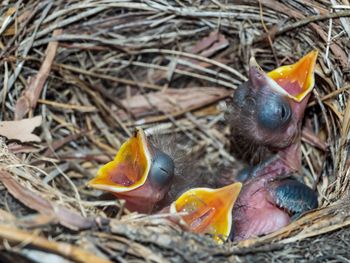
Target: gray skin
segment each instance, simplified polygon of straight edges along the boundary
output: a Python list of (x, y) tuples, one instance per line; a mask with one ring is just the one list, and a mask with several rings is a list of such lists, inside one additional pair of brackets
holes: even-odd
[(161, 188), (166, 186), (170, 184), (174, 176), (175, 172), (175, 165), (173, 160), (169, 155), (158, 149), (153, 147), (153, 159), (149, 173), (148, 178), (151, 182), (152, 185), (156, 188)]
[(291, 177), (285, 179), (281, 181), (272, 181), (268, 186), (272, 195), (273, 199), (279, 207), (288, 209), (288, 212), (293, 214), (294, 219), (303, 213), (313, 209), (317, 208), (318, 205), (317, 196), (313, 190), (304, 184), (298, 181), (295, 178)]

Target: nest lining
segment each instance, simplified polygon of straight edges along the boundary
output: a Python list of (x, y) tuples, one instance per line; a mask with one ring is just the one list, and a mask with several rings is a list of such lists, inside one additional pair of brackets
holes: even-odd
[[(1, 69), (2, 95), (1, 121), (30, 116), (42, 116), (42, 125), (34, 131), (42, 140), (37, 143), (21, 143), (8, 139), (1, 144), (1, 214), (0, 237), (3, 241), (3, 260), (25, 253), (18, 244), (30, 243), (30, 248), (56, 254), (76, 262), (141, 261), (165, 262), (238, 260), (243, 261), (275, 259), (279, 261), (292, 260), (341, 260), (349, 257), (346, 249), (348, 232), (349, 218), (349, 168), (348, 149), (350, 110), (348, 103), (349, 75), (349, 11), (340, 7), (334, 8), (325, 2), (270, 1), (241, 1), (238, 5), (213, 1), (191, 2), (167, 1), (31, 1), (8, 1), (0, 7), (1, 21)], [(229, 151), (229, 131), (223, 117), (222, 102), (245, 79), (249, 57), (253, 54), (266, 71), (280, 65), (292, 63), (314, 47), (320, 51), (316, 73), (316, 86), (306, 112), (305, 121), (327, 145), (327, 152), (307, 143), (303, 143), (303, 171), (306, 183), (319, 192), (321, 208), (301, 218), (280, 231), (267, 236), (222, 246), (215, 245), (210, 238), (183, 232), (159, 215), (149, 216), (130, 214), (119, 200), (98, 201), (98, 192), (85, 188), (85, 183), (94, 176), (98, 167), (111, 158), (136, 125), (163, 134), (177, 134), (180, 141), (191, 146), (203, 165), (210, 170), (234, 163)], [(339, 244), (332, 254), (327, 247), (329, 238)], [(30, 97), (38, 92), (37, 98)]]

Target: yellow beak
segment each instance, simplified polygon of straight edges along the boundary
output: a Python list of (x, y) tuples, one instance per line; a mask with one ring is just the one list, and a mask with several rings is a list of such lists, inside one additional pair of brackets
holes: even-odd
[(287, 92), (288, 96), (289, 97), (298, 102), (301, 102), (311, 91), (314, 86), (314, 72), (318, 54), (318, 50), (313, 50), (306, 55), (294, 64), (290, 65), (282, 66), (272, 71), (267, 74), (272, 79)]
[(133, 190), (143, 185), (146, 180), (150, 170), (152, 160), (147, 141), (147, 139), (142, 129), (137, 129), (134, 135), (123, 144), (117, 154), (114, 160), (101, 167), (98, 171), (97, 176), (87, 184), (91, 187), (116, 193), (121, 193)]
[(204, 233), (211, 234), (216, 242), (222, 243), (228, 239), (232, 226), (232, 210), (242, 187), (242, 183), (235, 183), (218, 189), (202, 188), (194, 188), (184, 193), (171, 205), (170, 210), (173, 213), (184, 213), (186, 214), (181, 216), (185, 224), (189, 227), (192, 232), (205, 234)]

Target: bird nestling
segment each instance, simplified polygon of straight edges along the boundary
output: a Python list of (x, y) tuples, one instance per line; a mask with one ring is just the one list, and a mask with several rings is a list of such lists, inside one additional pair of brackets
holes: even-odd
[(272, 158), (244, 172), (249, 174), (242, 180), (243, 186), (240, 194), (235, 204), (233, 212), (235, 216), (234, 219), (234, 226), (231, 239), (236, 240), (240, 240), (263, 235), (274, 232), (287, 225), (295, 218), (308, 211), (317, 208), (318, 204), (316, 193), (310, 188), (296, 179), (301, 176), (296, 173), (288, 173), (288, 169), (283, 164), (279, 158)]
[(240, 240), (273, 232), (288, 224), (292, 217), (317, 207), (317, 196), (314, 191), (296, 179), (301, 167), (301, 126), (304, 113), (311, 91), (314, 85), (314, 70), (318, 53), (315, 49), (294, 64), (280, 67), (266, 74), (259, 66), (254, 59), (250, 59), (249, 72), (249, 80), (236, 90), (228, 117), (231, 127), (234, 149), (239, 150), (238, 155), (244, 159), (253, 158), (247, 162), (251, 165), (239, 173), (231, 181), (243, 181), (243, 188), (235, 206), (235, 232), (234, 240)]
[(126, 201), (126, 206), (129, 210), (144, 213), (150, 213), (155, 210), (157, 203), (163, 200), (169, 189), (175, 174), (175, 167), (174, 160), (167, 154), (153, 145), (148, 139), (142, 129), (137, 129), (132, 137), (127, 140), (120, 148), (114, 160), (101, 167), (98, 171), (97, 176), (87, 184), (91, 187), (110, 192), (117, 197)]
[(188, 147), (182, 147), (176, 142), (176, 138), (172, 135), (166, 136), (157, 134), (147, 137), (142, 129), (138, 128), (133, 135), (122, 145), (114, 159), (103, 166), (97, 171), (97, 176), (87, 184), (91, 187), (109, 192), (117, 197), (126, 201), (126, 208), (132, 211), (136, 211), (142, 213), (154, 213), (169, 205), (182, 193), (194, 187), (216, 187), (215, 178), (211, 178), (211, 174), (206, 174), (200, 171), (198, 164)]

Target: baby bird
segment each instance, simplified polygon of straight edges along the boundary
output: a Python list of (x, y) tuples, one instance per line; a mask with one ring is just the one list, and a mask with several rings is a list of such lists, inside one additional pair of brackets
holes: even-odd
[(304, 113), (310, 93), (314, 85), (314, 69), (318, 53), (316, 50), (309, 53), (294, 64), (280, 67), (266, 74), (259, 66), (254, 59), (250, 59), (249, 80), (236, 90), (228, 117), (231, 127), (233, 141), (239, 154), (243, 159), (251, 158), (250, 167), (243, 170), (230, 180), (243, 182), (243, 188), (235, 206), (234, 235), (233, 239), (240, 240), (273, 232), (288, 224), (292, 217), (317, 207), (317, 196), (314, 191), (302, 183), (296, 180), (301, 168), (301, 126)]
[(101, 167), (98, 171), (97, 176), (87, 184), (94, 188), (107, 191), (111, 193), (117, 197), (126, 201), (126, 208), (132, 211), (136, 211), (142, 213), (150, 213), (154, 211), (158, 203), (163, 200), (169, 189), (172, 181), (175, 175), (175, 167), (174, 160), (167, 154), (153, 145), (148, 139), (142, 129), (137, 129), (132, 137), (127, 140), (120, 148), (114, 160)]

